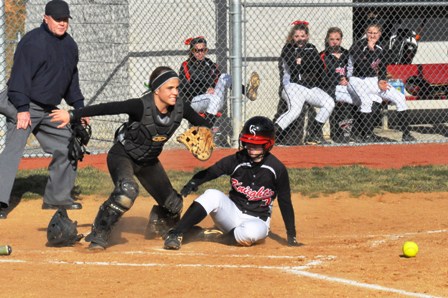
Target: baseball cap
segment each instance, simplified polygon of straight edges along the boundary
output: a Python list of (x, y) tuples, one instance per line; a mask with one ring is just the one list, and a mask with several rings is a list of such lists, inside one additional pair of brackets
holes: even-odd
[(71, 18), (68, 4), (65, 1), (61, 0), (51, 0), (46, 4), (45, 9), (45, 15), (51, 16), (55, 20), (67, 18)]

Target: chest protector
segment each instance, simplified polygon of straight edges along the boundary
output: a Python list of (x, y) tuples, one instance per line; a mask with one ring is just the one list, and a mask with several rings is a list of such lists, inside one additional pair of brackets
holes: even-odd
[(123, 145), (128, 155), (138, 163), (142, 164), (150, 162), (159, 156), (165, 143), (169, 140), (179, 126), (183, 118), (183, 101), (178, 99), (166, 122), (161, 121), (157, 112), (152, 93), (148, 93), (142, 97), (143, 109), (143, 116), (141, 121), (129, 122), (125, 123), (117, 130), (115, 140)]

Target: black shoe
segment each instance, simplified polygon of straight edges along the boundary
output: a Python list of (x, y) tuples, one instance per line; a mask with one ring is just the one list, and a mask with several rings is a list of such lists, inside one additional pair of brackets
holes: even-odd
[(405, 142), (414, 142), (418, 140), (416, 138), (412, 136), (410, 132), (404, 132), (402, 136), (402, 141)]
[(362, 143), (379, 143), (384, 142), (384, 139), (374, 134), (369, 134), (362, 137)]
[(327, 145), (330, 143), (323, 138), (317, 137), (307, 136), (304, 141), (306, 145)]
[(91, 242), (88, 247), (89, 250), (94, 251), (102, 251), (106, 249), (106, 247), (100, 244), (93, 242)]
[(169, 231), (164, 243), (164, 249), (171, 250), (178, 250), (180, 249), (183, 237), (183, 235), (174, 231), (175, 230), (171, 230)]
[(1, 209), (0, 210), (0, 219), (6, 219), (7, 218), (7, 214), (6, 211), (5, 211)]
[(66, 205), (59, 205), (49, 204), (44, 202), (42, 205), (42, 209), (46, 210), (64, 208), (62, 209), (71, 210), (77, 210), (82, 209), (82, 204), (80, 203), (74, 202), (70, 204)]

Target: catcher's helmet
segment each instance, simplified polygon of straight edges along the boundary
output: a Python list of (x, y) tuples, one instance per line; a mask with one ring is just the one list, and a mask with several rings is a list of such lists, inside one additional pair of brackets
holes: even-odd
[(48, 246), (72, 246), (83, 238), (83, 234), (77, 235), (77, 221), (74, 222), (69, 218), (66, 210), (60, 207), (53, 216), (48, 226), (47, 230), (47, 234)]
[(246, 121), (240, 135), (239, 139), (242, 144), (248, 143), (253, 144), (262, 144), (265, 152), (270, 151), (274, 145), (275, 141), (275, 130), (273, 122), (269, 118), (261, 116), (255, 116)]

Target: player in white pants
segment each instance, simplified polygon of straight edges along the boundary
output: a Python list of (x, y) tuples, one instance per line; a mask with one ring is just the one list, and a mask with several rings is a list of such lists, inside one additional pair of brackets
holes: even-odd
[(207, 113), (213, 115), (215, 115), (223, 109), (225, 99), (225, 95), (228, 88), (230, 88), (232, 83), (232, 77), (228, 74), (220, 74), (218, 81), (212, 91), (209, 91), (212, 93), (207, 93), (195, 96), (191, 101), (191, 107), (198, 113)]
[(275, 125), (278, 139), (282, 133), (292, 122), (298, 118), (302, 110), (303, 106), (306, 102), (315, 107), (320, 108), (314, 120), (310, 121), (305, 139), (305, 144), (325, 144), (322, 129), (325, 122), (327, 121), (335, 106), (333, 98), (321, 88), (324, 83), (323, 72), (324, 74), (324, 67), (316, 47), (308, 42), (309, 38), (308, 22), (299, 21), (295, 21), (288, 35), (287, 41), (283, 48), (281, 53), (283, 72), (282, 78), (283, 88), (281, 95), (287, 104), (288, 110), (277, 118)]
[(340, 143), (348, 143), (351, 139), (351, 131), (353, 119), (352, 111), (353, 109), (350, 105), (358, 106), (362, 105), (358, 97), (348, 92), (347, 66), (349, 57), (349, 51), (342, 47), (343, 33), (339, 27), (330, 27), (327, 31), (325, 39), (325, 50), (320, 53), (320, 57), (324, 63), (326, 73), (327, 91), (335, 100), (338, 104), (330, 117), (330, 136), (333, 141)]
[[(240, 150), (235, 154), (225, 157), (212, 166), (195, 174), (191, 180), (182, 188), (181, 195), (186, 196), (193, 191), (196, 191), (199, 185), (224, 175), (230, 175), (231, 189), (227, 195), (218, 190), (212, 189), (208, 190), (194, 201), (173, 229), (169, 231), (164, 244), (164, 249), (180, 249), (184, 235), (209, 214), (222, 235), (214, 240), (228, 244), (250, 246), (264, 239), (268, 236), (274, 200), (278, 197), (278, 202), (286, 229), (288, 246), (299, 246), (296, 237), (294, 210), (291, 200), (291, 193), (288, 173), (286, 167), (269, 151), (273, 148), (275, 135), (273, 122), (266, 117), (256, 116), (248, 120), (245, 124), (240, 135)], [(206, 234), (202, 233), (202, 240), (207, 240)]]
[(406, 112), (407, 108), (405, 96), (387, 83), (387, 79), (385, 50), (378, 44), (381, 34), (381, 26), (378, 24), (370, 24), (367, 28), (366, 33), (366, 37), (356, 42), (350, 49), (350, 54), (348, 68), (349, 86), (348, 90), (361, 99), (360, 114), (358, 125), (365, 127), (360, 132), (361, 141), (368, 142), (375, 142), (379, 139), (373, 134), (374, 124), (372, 117), (376, 110), (379, 110), (378, 106), (384, 101), (394, 104), (397, 108), (398, 124), (401, 131), (403, 132), (402, 141), (415, 141), (415, 139), (410, 133), (408, 117)]
[[(192, 108), (198, 113), (203, 114), (213, 123), (216, 121), (225, 104), (225, 97), (227, 89), (232, 87), (232, 79), (231, 75), (225, 73), (221, 74), (218, 65), (206, 56), (208, 52), (207, 43), (206, 39), (202, 36), (190, 38), (185, 41), (185, 45), (189, 45), (189, 54), (188, 59), (183, 62), (179, 70), (180, 86), (180, 97), (190, 102)], [(252, 101), (256, 100), (257, 96), (257, 92), (260, 82), (259, 75), (255, 71), (251, 76), (247, 90), (243, 85), (243, 93)]]

